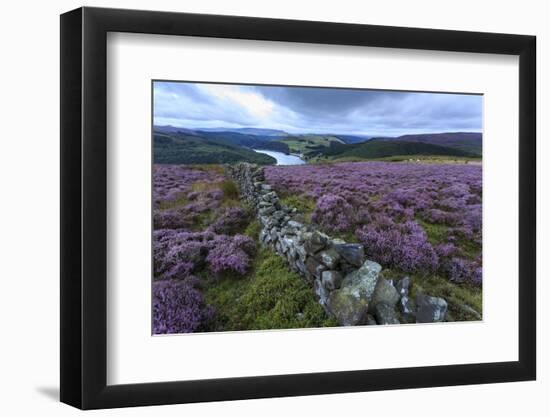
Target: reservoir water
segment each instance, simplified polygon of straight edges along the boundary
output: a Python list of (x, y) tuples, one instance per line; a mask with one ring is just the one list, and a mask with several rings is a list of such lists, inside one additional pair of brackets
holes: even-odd
[(253, 149), (255, 152), (265, 154), (270, 156), (276, 159), (277, 161), (276, 165), (299, 165), (307, 163), (296, 155), (288, 155), (281, 152), (264, 150)]

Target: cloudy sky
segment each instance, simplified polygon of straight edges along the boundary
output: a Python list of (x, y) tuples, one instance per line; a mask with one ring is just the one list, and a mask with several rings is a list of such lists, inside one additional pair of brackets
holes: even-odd
[(475, 95), (444, 94), (322, 88), (254, 86), (218, 84), (168, 82), (154, 82), (154, 124), (174, 126), (193, 129), (200, 128), (234, 128), (249, 127), (279, 129), (291, 133), (322, 133), (396, 136), (409, 133), (426, 133), (459, 131), (478, 132), (482, 131), (482, 97)]

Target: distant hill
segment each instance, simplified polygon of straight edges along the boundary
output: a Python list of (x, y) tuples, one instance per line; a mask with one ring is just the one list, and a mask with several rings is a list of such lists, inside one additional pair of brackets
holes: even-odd
[(345, 135), (337, 134), (332, 136), (336, 137), (344, 142), (348, 144), (365, 142), (369, 140), (373, 137), (369, 136), (368, 136)]
[(450, 147), (436, 145), (427, 143), (397, 140), (397, 139), (390, 140), (382, 139), (372, 139), (366, 142), (355, 144), (333, 144), (328, 148), (307, 154), (307, 158), (334, 159), (344, 159), (348, 158), (363, 159), (370, 159), (385, 158), (395, 156), (431, 155), (465, 157), (476, 157), (477, 154)]
[(161, 133), (183, 133), (193, 135), (197, 134), (194, 130), (168, 125), (165, 126), (154, 126), (153, 128), (154, 132)]
[(195, 134), (205, 138), (228, 144), (254, 149), (262, 149), (282, 152), (288, 154), (290, 151), (289, 146), (283, 142), (277, 140), (273, 140), (273, 136), (266, 136), (247, 134), (229, 131), (197, 131)]
[(482, 153), (482, 134), (473, 132), (451, 132), (449, 133), (425, 134), (405, 135), (394, 138), (384, 138), (384, 140), (389, 141), (396, 140), (410, 142), (419, 142), (442, 146), (449, 147), (476, 154), (481, 157)]
[(428, 134), (414, 134), (395, 137), (375, 137), (333, 134), (298, 134), (290, 135), (282, 130), (253, 128), (226, 129), (222, 128), (198, 129), (189, 129), (171, 126), (154, 126), (155, 161), (159, 163), (232, 163), (242, 161), (255, 162), (261, 164), (272, 164), (276, 161), (267, 155), (254, 152), (253, 149), (276, 151), (287, 154), (292, 153), (304, 154), (307, 159), (371, 159), (395, 157), (425, 156), (462, 157), (479, 158), (482, 154), (482, 133), (455, 132)]
[(246, 148), (199, 136), (192, 134), (155, 131), (153, 138), (154, 162), (160, 164), (218, 164), (244, 162), (249, 162), (265, 165), (277, 163), (275, 159), (267, 155), (255, 152)]
[(333, 144), (344, 144), (344, 141), (335, 136), (329, 135), (321, 135), (307, 134), (305, 135), (294, 135), (278, 140), (278, 141), (287, 144), (292, 153), (300, 153), (304, 154), (315, 151), (319, 151), (329, 147)]
[(287, 132), (280, 130), (273, 129), (253, 128), (205, 128), (201, 129), (196, 129), (197, 131), (204, 132), (229, 132), (240, 133), (244, 134), (266, 136), (275, 137), (288, 136)]
[[(168, 134), (177, 133), (210, 139), (227, 144), (254, 149), (262, 149), (282, 152), (288, 154), (290, 151), (287, 145), (278, 141), (281, 136), (275, 136), (275, 132), (283, 132), (270, 129), (256, 129), (248, 128), (224, 130), (220, 128), (196, 130), (170, 126), (154, 126), (154, 132)], [(254, 130), (254, 134), (244, 132)], [(267, 134), (262, 135), (261, 132), (266, 132)]]

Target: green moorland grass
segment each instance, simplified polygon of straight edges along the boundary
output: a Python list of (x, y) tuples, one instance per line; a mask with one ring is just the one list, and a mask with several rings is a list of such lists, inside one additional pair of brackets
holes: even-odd
[(446, 225), (431, 223), (425, 221), (417, 217), (416, 216), (415, 221), (423, 228), (427, 235), (428, 241), (433, 245), (444, 243), (446, 240), (448, 232), (448, 228)]
[(205, 290), (205, 295), (207, 303), (214, 306), (217, 312), (216, 318), (211, 325), (210, 331), (229, 331), (304, 328), (337, 326), (337, 322), (327, 316), (322, 307), (317, 302), (312, 291), (298, 274), (290, 271), (283, 259), (267, 248), (260, 248), (258, 252), (251, 271), (244, 277), (229, 275), (222, 277), (218, 281), (210, 283)]
[(187, 198), (186, 193), (182, 193), (177, 196), (175, 200), (171, 201), (160, 201), (158, 204), (158, 208), (161, 210), (166, 210), (185, 205), (189, 202)]
[[(422, 226), (426, 233), (429, 241), (432, 245), (444, 243), (447, 241), (448, 230), (448, 226), (440, 224), (429, 223), (417, 217), (416, 222)], [(461, 255), (469, 259), (476, 259), (479, 255), (482, 249), (480, 245), (470, 239), (459, 237), (454, 242), (460, 251)]]
[(261, 226), (259, 222), (257, 221), (251, 221), (244, 231), (244, 234), (249, 237), (255, 240), (257, 240), (261, 230)]
[(299, 195), (295, 194), (285, 194), (279, 193), (281, 203), (287, 206), (292, 208), (296, 208), (298, 212), (304, 216), (304, 220), (307, 224), (311, 222), (311, 215), (317, 205), (314, 199)]
[(470, 259), (476, 259), (479, 255), (482, 249), (481, 245), (469, 239), (464, 238), (460, 238), (456, 239), (455, 243), (461, 251), (461, 255), (462, 255)]
[[(462, 306), (466, 305), (472, 308), (476, 311), (481, 314), (482, 310), (482, 292), (481, 288), (466, 284), (456, 284), (451, 282), (443, 277), (435, 275), (431, 275), (426, 277), (416, 277), (413, 287), (413, 296), (416, 291), (423, 291), (428, 294), (432, 295), (441, 296), (447, 300), (449, 307), (449, 314), (448, 321), (477, 320), (476, 315)], [(416, 220), (423, 228), (426, 232), (429, 242), (433, 245), (441, 244), (447, 241), (448, 227), (444, 225), (429, 223), (418, 218)], [(458, 239), (454, 242), (461, 252), (461, 255), (471, 259), (475, 259), (481, 251), (481, 247), (477, 244), (468, 239)]]

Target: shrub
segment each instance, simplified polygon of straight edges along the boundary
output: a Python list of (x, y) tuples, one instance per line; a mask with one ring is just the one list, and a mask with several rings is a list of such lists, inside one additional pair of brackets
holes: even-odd
[(255, 244), (253, 240), (246, 236), (242, 235), (237, 235), (232, 239), (225, 236), (217, 236), (214, 240), (212, 246), (206, 258), (211, 270), (216, 273), (220, 273), (229, 271), (233, 271), (242, 275), (246, 273), (250, 265), (250, 257), (254, 254), (255, 248)]
[(214, 316), (214, 309), (206, 305), (202, 294), (198, 288), (198, 280), (195, 278), (189, 278), (185, 280), (169, 280), (155, 281), (153, 284), (152, 316), (153, 326), (153, 334), (184, 333), (194, 332), (204, 330), (206, 325)]
[(243, 231), (247, 226), (250, 221), (251, 217), (250, 213), (246, 210), (237, 206), (226, 208), (213, 224), (209, 226), (209, 230), (210, 230), (218, 234), (224, 234), (231, 235)]
[(224, 198), (227, 200), (237, 200), (239, 197), (239, 191), (237, 186), (234, 181), (230, 180), (225, 180), (220, 183), (220, 189), (222, 190)]
[(327, 194), (319, 198), (317, 202), (316, 207), (311, 216), (311, 220), (323, 227), (326, 231), (342, 232), (350, 229), (354, 221), (355, 216), (353, 207), (343, 198), (340, 196), (331, 194)]
[(188, 232), (179, 230), (163, 229), (154, 232), (153, 241), (154, 275), (157, 279), (172, 279), (177, 278), (181, 279), (208, 266), (212, 272), (217, 273), (231, 271), (241, 274), (246, 273), (255, 250), (255, 242), (247, 236), (239, 235), (232, 236), (224, 235), (217, 235), (211, 232)]
[[(482, 189), (481, 166), (460, 164), (389, 163), (385, 162), (346, 162), (329, 164), (290, 166), (285, 167), (275, 166), (266, 167), (264, 171), (267, 180), (286, 200), (292, 197), (296, 200), (305, 199), (316, 201), (316, 207), (313, 219), (327, 233), (347, 237), (344, 233), (353, 231), (358, 239), (372, 246), (365, 249), (387, 267), (408, 270), (426, 268), (422, 273), (438, 270), (447, 278), (455, 280), (463, 274), (458, 272), (460, 268), (443, 267), (450, 257), (444, 257), (440, 261), (431, 244), (454, 243), (457, 249), (452, 256), (467, 263), (480, 255), (482, 238), (482, 218), (481, 195)], [(428, 242), (421, 232), (407, 231), (406, 224), (418, 221), (428, 234)], [(481, 273), (473, 271), (470, 275), (469, 281), (481, 282)], [(481, 271), (481, 258), (473, 264)], [(420, 256), (416, 263), (410, 256)]]
[(422, 228), (415, 222), (407, 222), (403, 224), (395, 224), (390, 228), (386, 229), (378, 227), (376, 224), (370, 224), (357, 230), (356, 234), (360, 241), (364, 244), (366, 255), (376, 261), (386, 266), (391, 266), (404, 272), (415, 273), (429, 273), (435, 271), (438, 266), (438, 256), (430, 243), (428, 242), (426, 234)]

